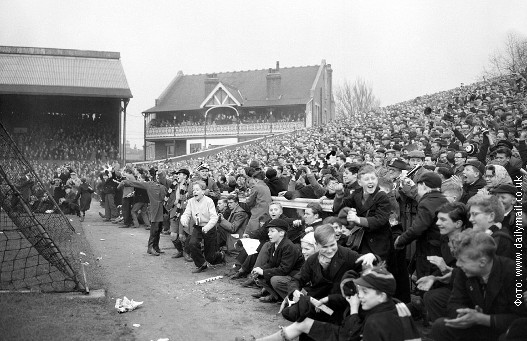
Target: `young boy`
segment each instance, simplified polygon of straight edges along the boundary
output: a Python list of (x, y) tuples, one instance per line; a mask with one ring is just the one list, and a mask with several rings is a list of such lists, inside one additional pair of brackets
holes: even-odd
[(266, 264), (261, 267), (255, 267), (251, 272), (262, 277), (256, 280), (263, 288), (262, 292), (252, 296), (263, 302), (272, 303), (277, 302), (287, 295), (288, 285), (292, 278), (300, 269), (304, 260), (298, 247), (293, 244), (286, 236), (288, 228), (288, 223), (281, 219), (274, 219), (269, 222), (268, 227), (268, 234), (270, 242), (268, 249), (261, 252), (268, 252), (268, 260)]

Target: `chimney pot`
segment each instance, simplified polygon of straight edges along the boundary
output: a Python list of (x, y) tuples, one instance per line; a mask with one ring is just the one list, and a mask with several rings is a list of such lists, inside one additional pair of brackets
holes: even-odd
[(279, 70), (279, 61), (276, 61), (276, 72), (280, 71)]

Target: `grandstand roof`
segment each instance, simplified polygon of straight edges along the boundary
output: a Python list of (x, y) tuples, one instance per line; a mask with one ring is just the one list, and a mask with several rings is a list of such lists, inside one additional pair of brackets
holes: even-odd
[[(315, 82), (320, 65), (282, 68), (272, 71), (279, 73), (281, 78), (281, 96), (277, 99), (267, 99), (267, 76), (270, 70), (264, 69), (260, 70), (238, 71), (220, 73), (214, 74), (217, 81), (226, 86), (229, 90), (243, 106), (249, 107), (306, 104), (311, 98), (310, 92)], [(144, 112), (156, 112), (190, 110), (197, 110), (209, 93), (205, 92), (205, 82), (208, 78), (208, 74), (184, 75), (181, 70), (156, 101), (156, 105)]]
[(118, 52), (87, 51), (64, 49), (23, 47), (0, 46), (0, 94), (43, 95), (51, 95), (118, 98), (133, 98), (131, 93)]

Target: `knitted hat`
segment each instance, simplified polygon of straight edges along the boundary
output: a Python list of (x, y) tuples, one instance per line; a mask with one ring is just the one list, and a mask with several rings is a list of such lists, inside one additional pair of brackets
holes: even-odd
[(364, 273), (360, 278), (353, 280), (356, 285), (373, 289), (383, 292), (391, 296), (395, 295), (396, 286), (396, 282), (394, 277), (391, 273), (386, 270), (382, 268), (375, 268), (370, 271)]

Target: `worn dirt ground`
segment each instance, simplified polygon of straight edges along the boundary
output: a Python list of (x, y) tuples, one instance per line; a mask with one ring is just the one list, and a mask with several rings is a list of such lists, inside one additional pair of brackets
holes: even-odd
[(152, 256), (146, 253), (149, 232), (143, 228), (119, 228), (114, 224), (102, 221), (97, 212), (101, 209), (95, 201), (82, 224), (85, 235), (91, 246), (94, 256), (103, 258), (89, 266), (101, 268), (107, 283), (107, 295), (111, 299), (107, 309), (115, 311), (113, 304), (116, 298), (125, 296), (136, 301), (145, 301), (138, 309), (121, 315), (128, 321), (127, 325), (140, 324), (134, 331), (136, 340), (157, 340), (162, 337), (172, 340), (233, 340), (236, 335), (249, 335), (262, 336), (278, 330), (278, 326), (290, 324), (278, 314), (279, 305), (260, 302), (250, 296), (256, 289), (241, 287), (239, 281), (226, 279), (222, 279), (198, 285), (194, 281), (225, 274), (233, 264), (233, 258), (228, 258), (227, 266), (219, 266), (199, 274), (191, 274), (195, 264), (186, 262), (182, 258), (176, 259), (170, 258), (175, 250), (168, 235), (161, 235), (160, 247), (165, 253), (158, 257)]

